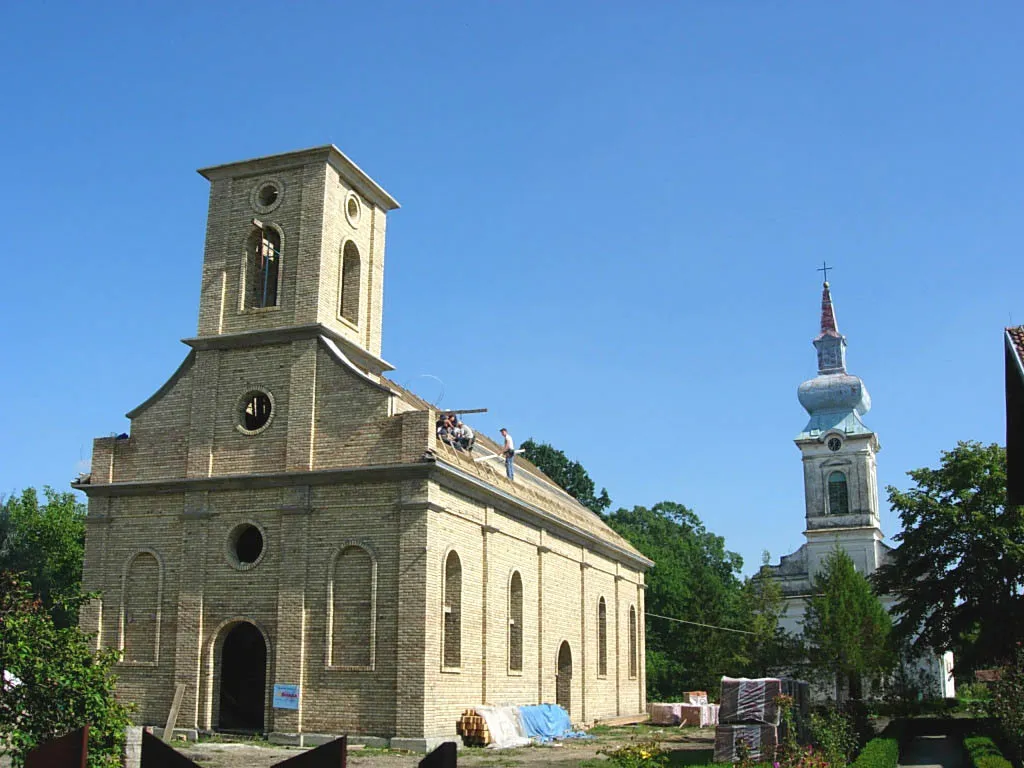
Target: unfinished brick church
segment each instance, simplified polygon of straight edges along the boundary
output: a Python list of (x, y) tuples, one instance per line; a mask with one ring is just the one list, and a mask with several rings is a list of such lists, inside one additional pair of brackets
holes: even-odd
[(211, 186), (196, 335), (182, 364), (150, 398), (128, 413), (130, 434), (95, 440), (90, 474), (74, 484), (89, 497), (83, 586), (102, 595), (83, 612), (82, 625), (101, 647), (120, 650), (118, 695), (137, 705), (136, 722), (163, 726), (179, 683), (183, 688), (177, 728), (266, 732), (277, 741), (312, 744), (334, 735), (417, 750), (454, 737), (461, 710), (477, 704), (558, 702), (580, 723), (644, 711), (644, 572), (653, 564), (529, 463), (517, 457), (514, 483), (507, 480), (497, 445), (480, 436), (472, 452), (458, 450), (437, 438), (434, 407), (385, 378), (391, 366), (381, 358), (386, 219), (398, 203), (333, 145), (202, 169)]

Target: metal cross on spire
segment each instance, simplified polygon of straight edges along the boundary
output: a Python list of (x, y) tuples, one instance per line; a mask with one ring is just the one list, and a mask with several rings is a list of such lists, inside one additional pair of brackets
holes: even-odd
[(827, 283), (828, 281), (828, 274), (827, 274), (829, 270), (834, 269), (833, 267), (828, 267), (826, 261), (823, 261), (823, 266), (815, 271), (820, 271), (824, 273), (824, 282)]

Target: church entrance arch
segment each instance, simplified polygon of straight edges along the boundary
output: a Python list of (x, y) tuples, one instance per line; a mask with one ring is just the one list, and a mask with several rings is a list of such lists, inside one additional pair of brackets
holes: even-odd
[(261, 631), (254, 625), (246, 621), (240, 621), (223, 628), (217, 661), (218, 699), (218, 714), (216, 727), (220, 730), (251, 732), (263, 732), (265, 728), (265, 713), (267, 666), (267, 646)]
[(564, 708), (567, 712), (571, 712), (572, 663), (572, 655), (568, 641), (563, 641), (559, 648), (557, 662), (556, 685), (556, 704)]

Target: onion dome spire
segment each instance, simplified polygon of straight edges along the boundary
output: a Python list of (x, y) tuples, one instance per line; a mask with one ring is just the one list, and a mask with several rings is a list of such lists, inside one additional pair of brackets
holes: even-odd
[(820, 333), (813, 341), (818, 360), (818, 376), (799, 385), (798, 398), (811, 418), (798, 439), (815, 438), (831, 430), (837, 430), (846, 434), (865, 434), (870, 432), (859, 418), (869, 411), (871, 401), (864, 383), (860, 378), (847, 373), (845, 355), (847, 342), (845, 337), (839, 333), (828, 281), (823, 284), (820, 321)]

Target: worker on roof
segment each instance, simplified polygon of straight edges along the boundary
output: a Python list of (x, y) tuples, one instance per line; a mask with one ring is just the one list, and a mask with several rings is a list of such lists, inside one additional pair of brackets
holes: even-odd
[(506, 472), (507, 476), (510, 481), (514, 481), (514, 465), (515, 449), (513, 440), (506, 428), (501, 428), (500, 432), (504, 440), (502, 454), (505, 459)]
[(456, 443), (456, 447), (469, 452), (473, 450), (475, 439), (475, 435), (472, 429), (461, 421), (457, 421), (455, 431)]

